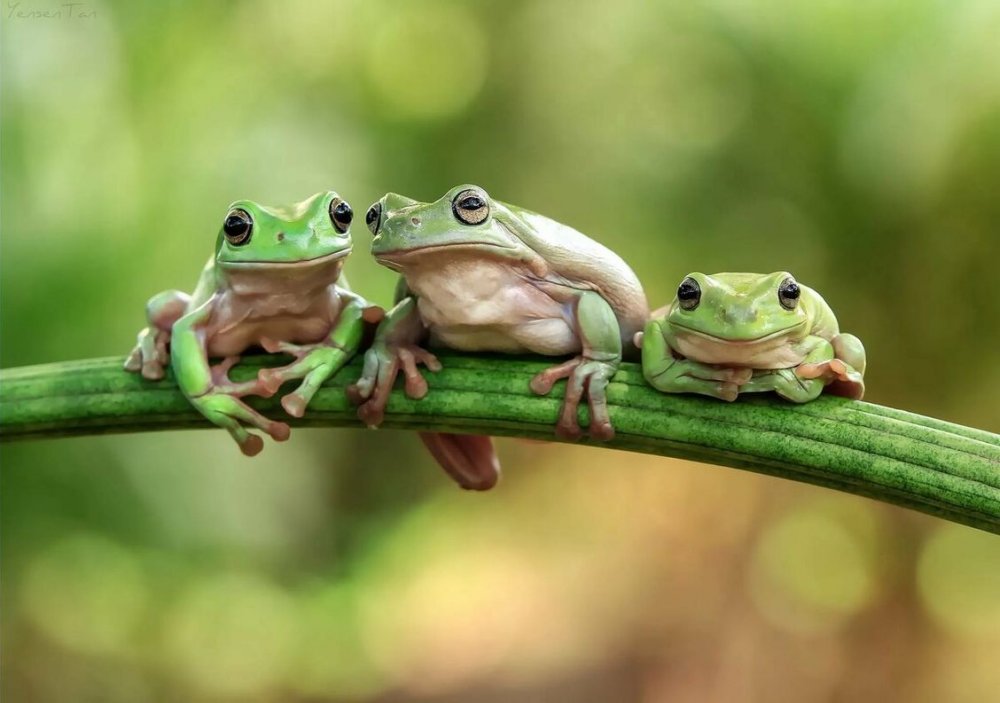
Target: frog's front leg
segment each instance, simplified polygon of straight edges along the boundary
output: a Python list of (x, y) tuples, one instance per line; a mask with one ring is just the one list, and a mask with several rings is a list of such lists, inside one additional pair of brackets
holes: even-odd
[(426, 331), (419, 315), (416, 298), (407, 296), (388, 312), (378, 328), (374, 342), (365, 354), (363, 372), (357, 382), (348, 388), (348, 395), (352, 402), (359, 405), (358, 416), (368, 427), (376, 427), (382, 422), (388, 399), (399, 371), (403, 371), (405, 378), (405, 391), (410, 398), (420, 399), (428, 392), (427, 384), (417, 368), (417, 363), (422, 363), (432, 371), (439, 371), (442, 367), (437, 357), (419, 346), (418, 342), (425, 336)]
[(580, 295), (575, 304), (575, 320), (582, 347), (582, 355), (537, 374), (530, 382), (531, 390), (540, 395), (547, 395), (558, 380), (567, 378), (567, 386), (563, 407), (556, 429), (557, 436), (568, 439), (578, 439), (582, 434), (578, 419), (578, 407), (581, 399), (586, 392), (591, 416), (589, 434), (600, 441), (614, 438), (614, 431), (607, 408), (606, 390), (611, 378), (617, 370), (622, 358), (622, 347), (619, 324), (610, 305), (597, 293), (589, 291)]
[(752, 372), (750, 368), (713, 366), (688, 359), (675, 357), (667, 343), (663, 328), (657, 320), (649, 320), (643, 332), (641, 340), (643, 374), (647, 381), (658, 390), (669, 393), (694, 393), (713, 397), (730, 402), (735, 400), (740, 390), (740, 386), (750, 379)]
[(865, 388), (863, 378), (866, 365), (866, 354), (862, 343), (856, 336), (844, 333), (834, 337), (831, 343), (835, 357), (818, 363), (804, 363), (795, 369), (798, 377), (807, 379), (822, 378), (827, 392), (857, 400), (863, 397)]
[(153, 296), (146, 305), (147, 326), (138, 333), (136, 345), (127, 358), (124, 365), (125, 371), (140, 372), (143, 377), (152, 380), (158, 380), (164, 377), (164, 368), (169, 362), (168, 344), (170, 340), (172, 327), (184, 314), (190, 302), (190, 296), (178, 290), (168, 290)]
[(297, 345), (266, 339), (261, 340), (262, 346), (270, 353), (286, 353), (296, 357), (296, 361), (283, 367), (262, 369), (257, 376), (267, 395), (274, 394), (286, 381), (302, 378), (302, 382), (295, 391), (283, 397), (281, 403), (285, 410), (294, 417), (301, 417), (319, 387), (353, 357), (360, 345), (363, 336), (366, 311), (373, 307), (361, 298), (345, 290), (338, 290), (342, 298), (348, 298), (347, 304), (341, 309), (338, 319), (326, 340), (317, 344)]
[[(798, 403), (808, 402), (818, 397), (828, 381), (822, 369), (827, 369), (829, 364), (834, 358), (834, 348), (827, 340), (817, 337), (809, 337), (805, 342), (812, 347), (798, 367), (761, 371), (757, 371), (751, 379), (740, 388), (740, 392), (764, 392), (773, 391), (787, 400)], [(814, 369), (818, 372), (814, 375), (809, 374), (809, 369)], [(799, 373), (800, 369), (807, 369), (806, 373)]]
[(213, 368), (209, 366), (204, 347), (204, 326), (211, 317), (213, 299), (198, 308), (182, 317), (173, 325), (171, 345), (171, 363), (178, 386), (195, 408), (211, 422), (226, 429), (238, 444), (245, 455), (252, 456), (260, 452), (263, 447), (262, 438), (247, 431), (241, 423), (245, 422), (267, 433), (275, 440), (282, 441), (289, 437), (290, 430), (287, 424), (269, 420), (242, 402), (240, 396), (259, 392), (258, 381), (236, 384), (228, 380), (228, 369), (239, 360), (232, 356)]

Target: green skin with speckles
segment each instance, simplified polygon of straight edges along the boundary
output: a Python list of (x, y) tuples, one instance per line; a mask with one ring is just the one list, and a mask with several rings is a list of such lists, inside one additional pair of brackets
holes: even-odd
[[(567, 379), (567, 391), (555, 434), (570, 440), (582, 437), (577, 408), (585, 397), (590, 411), (589, 436), (604, 441), (615, 436), (606, 401), (606, 388), (649, 313), (644, 293), (634, 273), (615, 253), (573, 229), (535, 213), (493, 199), (479, 186), (463, 185), (452, 189), (436, 202), (422, 203), (390, 192), (371, 207), (366, 219), (373, 234), (372, 253), (378, 262), (402, 274), (395, 307), (387, 313), (365, 358), (364, 372), (352, 391), (362, 420), (372, 427), (381, 423), (387, 399), (399, 370), (405, 375), (407, 394), (418, 399), (428, 391), (426, 383), (416, 367), (419, 362), (436, 371), (441, 364), (425, 347), (484, 352), (529, 353), (573, 358), (538, 374), (525, 384), (541, 396), (549, 393), (558, 380)], [(494, 486), (500, 469), (491, 445), (485, 438), (424, 435), (423, 440), (445, 470), (464, 488), (484, 490)]]
[(677, 298), (665, 308), (655, 312), (635, 341), (642, 350), (643, 371), (648, 382), (662, 392), (689, 392), (733, 402), (740, 394), (773, 391), (784, 398), (799, 403), (815, 400), (825, 388), (836, 394), (860, 400), (864, 392), (863, 376), (866, 364), (865, 350), (858, 337), (840, 332), (834, 313), (821, 296), (812, 289), (799, 284), (785, 271), (765, 275), (749, 273), (690, 274), (679, 286)]
[[(296, 390), (282, 398), (282, 406), (291, 416), (300, 418), (320, 385), (354, 356), (361, 342), (365, 318), (378, 317), (378, 309), (350, 291), (340, 271), (353, 246), (349, 230), (352, 215), (351, 207), (333, 191), (317, 194), (300, 203), (285, 207), (267, 207), (245, 199), (232, 204), (217, 238), (215, 256), (205, 265), (193, 295), (168, 290), (153, 297), (147, 305), (148, 326), (139, 333), (137, 345), (125, 362), (125, 368), (152, 380), (161, 379), (168, 362), (181, 391), (201, 414), (230, 433), (245, 454), (254, 455), (264, 447), (260, 437), (248, 431), (244, 424), (260, 429), (278, 441), (289, 438), (288, 424), (267, 419), (240, 399), (248, 395), (272, 396), (287, 381), (303, 379)], [(244, 351), (256, 347), (292, 355), (296, 361), (281, 367), (261, 369), (256, 379), (234, 383), (228, 373)], [(223, 362), (211, 367), (209, 358), (222, 358)]]

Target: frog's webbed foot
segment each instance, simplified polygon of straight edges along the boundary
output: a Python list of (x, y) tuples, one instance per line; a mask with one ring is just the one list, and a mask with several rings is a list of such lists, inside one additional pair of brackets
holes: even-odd
[(848, 363), (837, 358), (820, 362), (802, 364), (795, 369), (795, 375), (802, 379), (820, 379), (831, 393), (854, 399), (862, 399), (864, 392), (863, 376)]
[(606, 389), (611, 378), (617, 369), (617, 364), (580, 356), (540, 372), (531, 379), (530, 389), (538, 395), (547, 395), (558, 380), (567, 379), (566, 393), (560, 417), (556, 425), (556, 435), (563, 439), (578, 440), (583, 434), (578, 419), (578, 407), (584, 393), (587, 394), (591, 420), (589, 428), (589, 436), (606, 442), (614, 437), (614, 431), (607, 408)]
[(263, 449), (263, 440), (258, 436), (248, 431), (243, 422), (268, 434), (276, 441), (286, 441), (290, 435), (290, 428), (286, 423), (270, 420), (251, 408), (238, 398), (214, 387), (207, 394), (190, 399), (196, 407), (210, 422), (227, 430), (240, 447), (241, 451), (247, 456), (254, 456)]
[(150, 380), (161, 380), (165, 374), (165, 367), (169, 365), (169, 356), (167, 348), (171, 333), (148, 326), (138, 333), (137, 343), (127, 358), (124, 364), (124, 369), (131, 372), (140, 372), (143, 377)]
[(261, 387), (261, 394), (267, 397), (274, 395), (284, 383), (292, 380), (303, 379), (302, 383), (292, 392), (282, 398), (281, 403), (286, 412), (294, 417), (302, 417), (309, 403), (322, 384), (339, 369), (348, 358), (348, 354), (338, 346), (331, 342), (323, 342), (312, 344), (298, 345), (265, 338), (260, 341), (262, 346), (268, 353), (283, 353), (295, 357), (295, 361), (284, 366), (260, 369), (257, 381)]
[(124, 363), (124, 369), (131, 372), (141, 372), (142, 377), (152, 380), (161, 380), (165, 374), (165, 367), (169, 365), (169, 355), (167, 347), (170, 341), (172, 326), (183, 314), (190, 300), (189, 296), (179, 291), (169, 290), (158, 294), (148, 301), (146, 310), (149, 326), (141, 330), (137, 337), (137, 342)]
[(241, 382), (234, 382), (229, 377), (229, 372), (240, 360), (240, 356), (231, 356), (225, 358), (219, 363), (209, 368), (212, 386), (216, 392), (238, 397), (249, 395), (256, 395), (268, 397), (274, 393), (267, 393), (267, 388), (257, 379)]
[(385, 408), (396, 378), (402, 369), (405, 379), (405, 391), (408, 397), (420, 400), (428, 391), (427, 383), (416, 366), (421, 363), (434, 372), (438, 371), (443, 367), (435, 355), (415, 344), (376, 343), (365, 354), (362, 375), (355, 384), (348, 387), (347, 394), (352, 403), (359, 405), (358, 416), (368, 427), (377, 427), (383, 421)]

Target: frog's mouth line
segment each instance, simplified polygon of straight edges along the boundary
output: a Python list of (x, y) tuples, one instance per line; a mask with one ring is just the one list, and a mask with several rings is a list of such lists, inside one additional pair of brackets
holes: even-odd
[(353, 247), (333, 252), (308, 259), (304, 259), (295, 261), (270, 261), (266, 260), (252, 261), (220, 261), (219, 264), (227, 268), (238, 268), (242, 269), (263, 268), (302, 268), (314, 266), (323, 263), (330, 262), (346, 257), (351, 253)]
[(373, 257), (380, 263), (390, 267), (408, 258), (412, 255), (431, 253), (435, 251), (452, 251), (494, 249), (509, 251), (515, 251), (514, 247), (485, 242), (455, 242), (429, 245), (408, 249), (398, 249), (382, 252), (373, 252)]
[(790, 334), (801, 328), (807, 321), (801, 320), (793, 325), (759, 337), (748, 339), (732, 339), (715, 335), (675, 322), (671, 322), (671, 325), (685, 332), (717, 343), (744, 346), (748, 346), (773, 340)]

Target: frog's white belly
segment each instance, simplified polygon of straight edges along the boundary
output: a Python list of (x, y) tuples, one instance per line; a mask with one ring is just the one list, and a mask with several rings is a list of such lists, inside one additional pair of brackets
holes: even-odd
[(532, 352), (547, 355), (562, 355), (580, 352), (581, 344), (576, 332), (571, 306), (555, 300), (523, 277), (509, 263), (465, 260), (440, 267), (407, 271), (407, 284), (418, 296), (418, 310), (423, 321), (430, 331), (431, 344), (467, 351), (494, 351), (512, 353)]
[(260, 346), (261, 340), (265, 338), (296, 344), (308, 344), (323, 341), (329, 334), (339, 312), (339, 299), (335, 294), (315, 296), (284, 300), (270, 296), (219, 296), (212, 316), (205, 330), (205, 348), (209, 357), (222, 357), (238, 355), (251, 347)]

